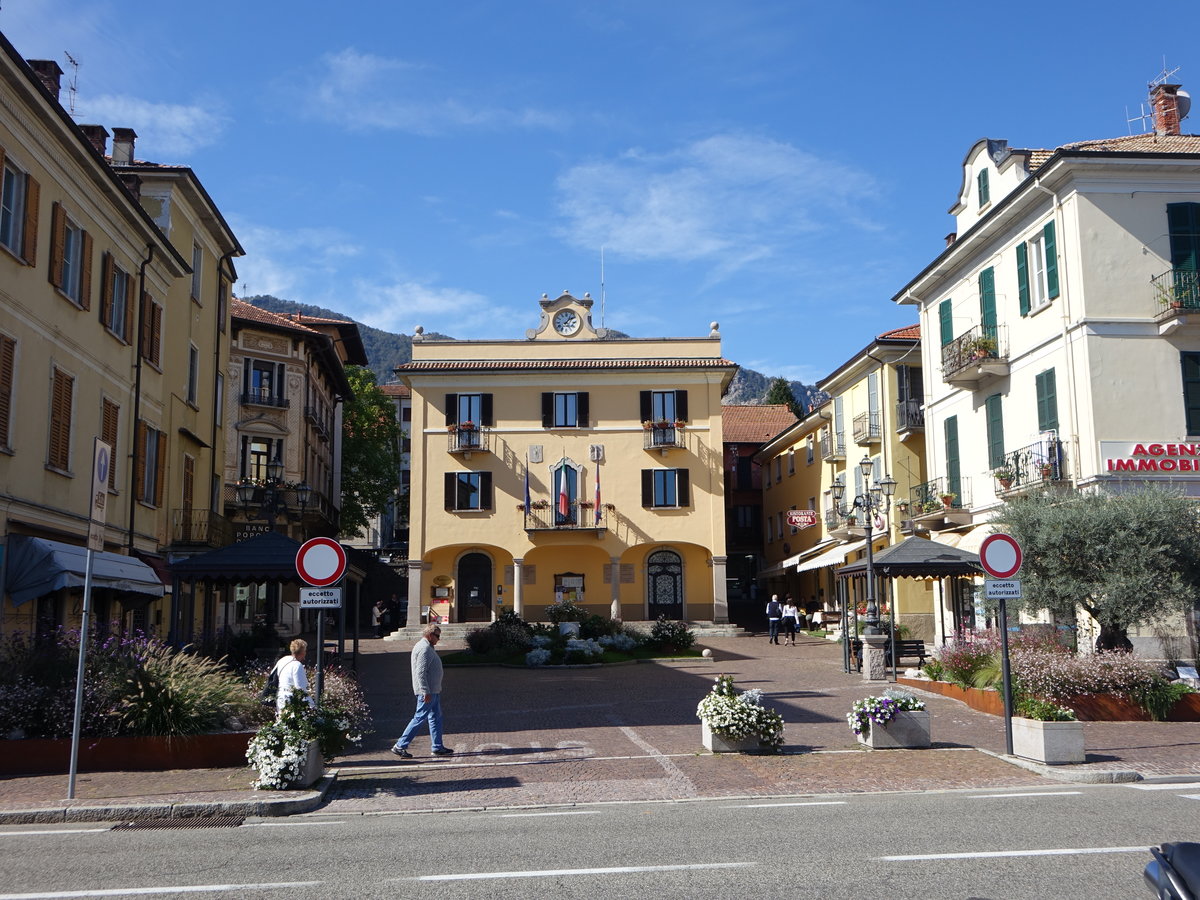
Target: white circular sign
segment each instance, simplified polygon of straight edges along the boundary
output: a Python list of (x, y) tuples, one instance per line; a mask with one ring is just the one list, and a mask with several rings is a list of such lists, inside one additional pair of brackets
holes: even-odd
[(985, 538), (980, 547), (980, 562), (986, 573), (997, 579), (1010, 579), (1021, 569), (1023, 557), (1020, 545), (1010, 534), (996, 533)]
[(338, 542), (326, 537), (318, 537), (305, 542), (298, 551), (296, 557), (297, 572), (305, 582), (315, 587), (326, 587), (341, 579), (345, 572), (347, 564), (347, 559), (345, 551)]

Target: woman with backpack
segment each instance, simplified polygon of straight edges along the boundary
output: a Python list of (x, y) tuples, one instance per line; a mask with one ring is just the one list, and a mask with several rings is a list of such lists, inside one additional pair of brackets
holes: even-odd
[(291, 641), (289, 648), (291, 655), (285, 655), (278, 660), (268, 680), (278, 681), (278, 688), (275, 702), (278, 714), (282, 711), (293, 695), (293, 690), (301, 690), (305, 695), (310, 708), (316, 708), (315, 699), (310, 692), (304, 661), (307, 649), (307, 642), (298, 638)]

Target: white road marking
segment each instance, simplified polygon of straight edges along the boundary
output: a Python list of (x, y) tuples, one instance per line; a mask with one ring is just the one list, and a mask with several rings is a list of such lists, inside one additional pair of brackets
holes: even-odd
[(1193, 790), (1200, 787), (1200, 782), (1176, 782), (1172, 783), (1152, 783), (1148, 784), (1140, 783), (1128, 784), (1127, 786), (1133, 789), (1147, 791), (1184, 790)]
[(58, 900), (66, 898), (113, 897), (140, 896), (160, 894), (207, 893), (221, 892), (284, 889), (322, 885), (320, 881), (300, 882), (166, 886), (139, 888), (125, 888), (6, 894), (0, 895), (0, 900)]
[(979, 795), (970, 796), (969, 799), (1021, 798), (1026, 797), (1058, 796), (1071, 795), (1079, 795), (1083, 793), (1082, 791), (1072, 790), (1067, 791), (1054, 791), (1011, 793)]
[(939, 854), (899, 855), (880, 857), (881, 861), (922, 861), (962, 859), (1009, 858), (1022, 857), (1078, 855), (1120, 853), (1149, 853), (1150, 848), (1146, 846), (1132, 847), (1050, 849), (1003, 851), (987, 851)]
[(763, 808), (786, 807), (820, 806), (845, 805), (848, 801), (806, 801), (802, 802), (786, 802), (766, 803), (748, 804), (723, 807), (729, 809), (744, 809)]
[(549, 812), (512, 813), (500, 814), (494, 817), (504, 818), (523, 817), (545, 817), (556, 816), (589, 815), (600, 814), (600, 810), (573, 810), (571, 811)]
[(595, 875), (628, 874), (675, 871), (704, 870), (753, 866), (755, 862), (727, 862), (721, 863), (686, 864), (668, 865), (545, 870), (516, 871), (483, 873), (470, 873), (418, 876), (403, 880), (424, 881), (457, 881), (526, 878), (557, 877), (576, 875)]
[(300, 821), (278, 822), (261, 822), (243, 823), (241, 827), (297, 827), (314, 826), (323, 827), (330, 825), (345, 824), (344, 820), (335, 820), (331, 821)]
[(1179, 797), (1186, 799), (1200, 800), (1200, 794), (1183, 794)]
[(0, 831), (0, 837), (19, 835), (52, 835), (69, 834), (100, 833), (112, 830), (107, 828), (90, 828), (42, 830)]

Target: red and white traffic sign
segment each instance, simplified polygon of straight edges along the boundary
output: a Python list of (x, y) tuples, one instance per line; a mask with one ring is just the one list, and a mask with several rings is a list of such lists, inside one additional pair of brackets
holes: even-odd
[(326, 587), (340, 580), (345, 573), (347, 566), (346, 552), (338, 542), (329, 537), (317, 537), (306, 541), (299, 549), (296, 556), (296, 568), (299, 575), (306, 583), (315, 587)]
[(1011, 535), (1004, 533), (995, 533), (987, 537), (982, 541), (979, 554), (982, 567), (988, 575), (998, 579), (1011, 579), (1021, 568), (1023, 557), (1020, 545)]

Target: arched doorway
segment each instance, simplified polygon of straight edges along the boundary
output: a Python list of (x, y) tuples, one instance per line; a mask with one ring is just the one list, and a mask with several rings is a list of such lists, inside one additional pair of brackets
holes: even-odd
[(492, 617), (492, 564), (490, 558), (483, 553), (473, 552), (465, 555), (459, 560), (457, 583), (457, 620), (461, 622), (490, 622)]
[(648, 618), (652, 620), (664, 615), (671, 619), (682, 619), (684, 606), (682, 563), (679, 553), (669, 550), (659, 550), (650, 554), (647, 560)]

